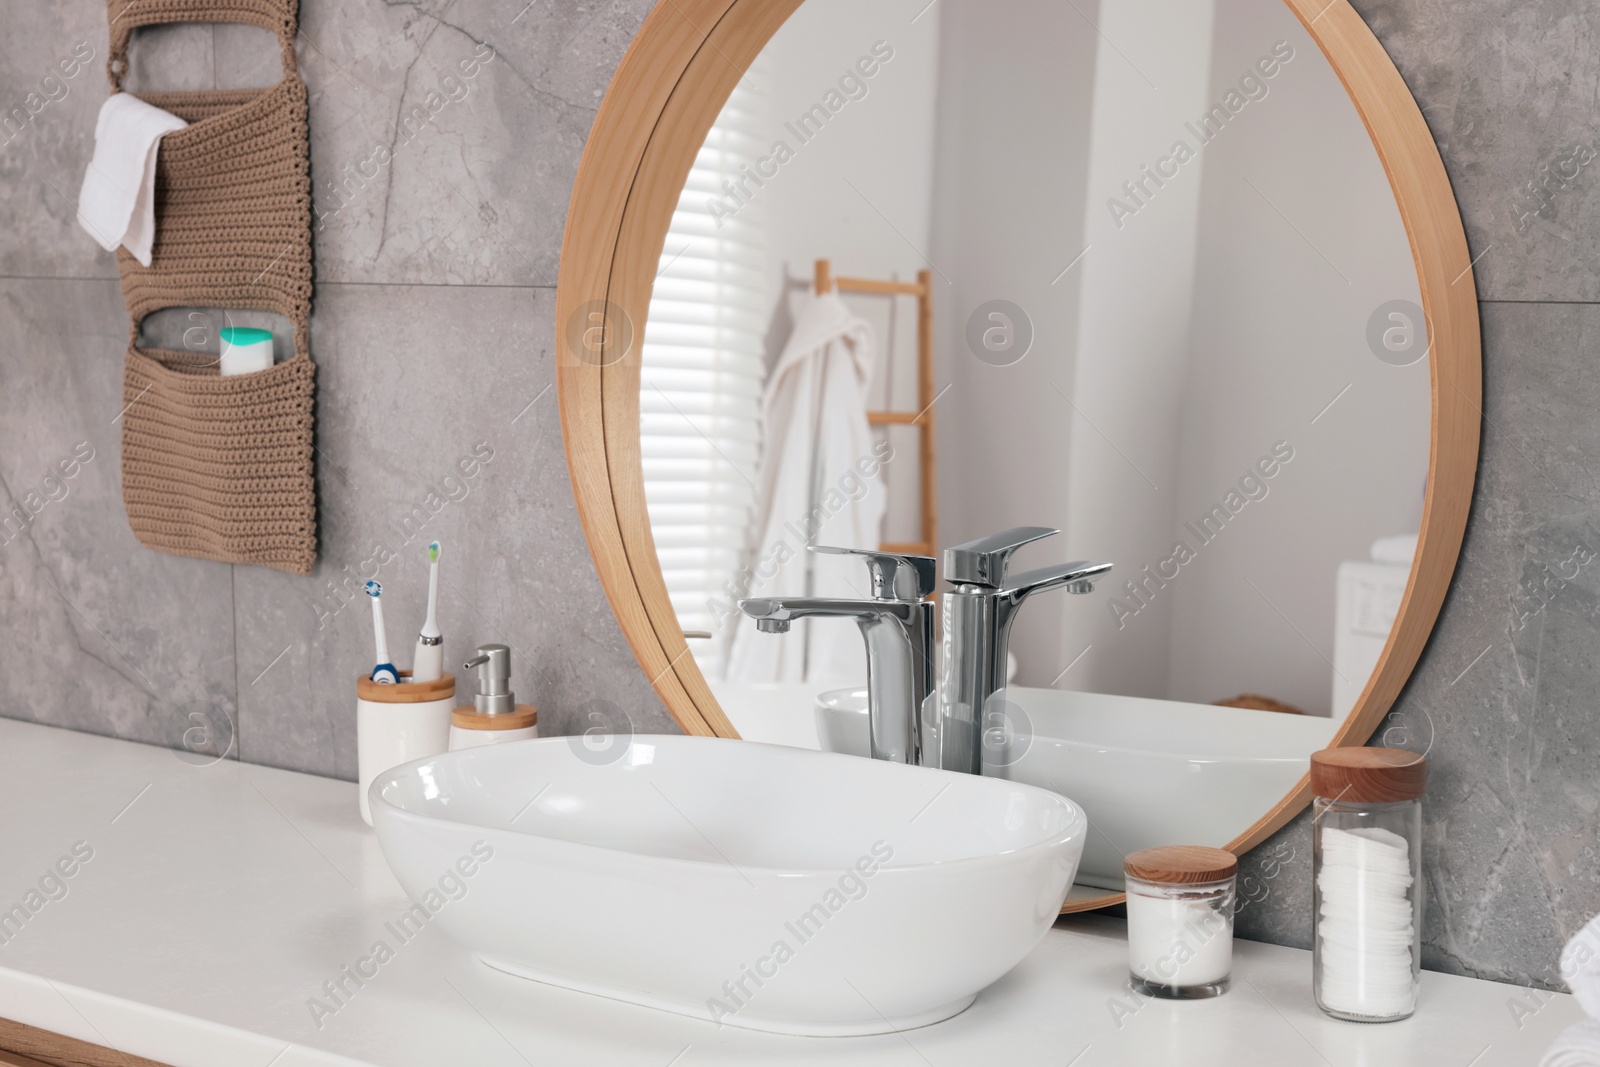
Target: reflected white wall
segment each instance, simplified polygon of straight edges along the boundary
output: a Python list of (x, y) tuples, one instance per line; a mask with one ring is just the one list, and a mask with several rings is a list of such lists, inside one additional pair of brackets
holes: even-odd
[[(1111, 560), (1117, 568), (1094, 596), (1057, 599), (1046, 609), (1060, 614), (1062, 635), (1057, 672), (1082, 654), (1082, 658), (1060, 682), (1065, 687), (1153, 697), (1168, 696), (1171, 603), (1153, 599), (1136, 626), (1110, 626), (1107, 590), (1141, 578), (1141, 567), (1168, 554), (1175, 514), (1179, 442), (1202, 182), (1209, 161), (1198, 124), (1210, 101), (1210, 54), (1202, 44), (1212, 36), (1212, 6), (1209, 0), (1163, 0), (1152, 4), (1116, 0), (1101, 6), (1083, 259), (1069, 277), (1079, 285), (1084, 312), (1079, 328), (1067, 457), (1069, 485), (1065, 548), (1072, 557)], [(1029, 681), (1050, 685), (1053, 675), (1030, 670)]]
[(1246, 506), (1168, 589), (1173, 607), (1169, 697), (1209, 702), (1253, 690), (1317, 714), (1329, 714), (1334, 660), (1335, 573), (1342, 560), (1365, 560), (1375, 538), (1417, 531), (1429, 456), (1430, 388), (1427, 360), (1399, 368), (1376, 358), (1366, 335), (1373, 310), (1397, 298), (1420, 306), (1420, 293), (1403, 224), (1376, 152), (1334, 71), (1280, 0), (1219, 0), (1212, 93), (1219, 96), (1279, 40), (1296, 51), (1268, 88), (1208, 150), (1193, 320), (1191, 373), (1186, 386), (1177, 502), (1179, 520), (1191, 519), (1215, 503), (1275, 441), (1288, 441), (1296, 457), (1266, 484), (1269, 495)]
[[(1083, 247), (1091, 119), (1099, 62), (1095, 3), (1067, 4), (1049, 0), (941, 0), (937, 8), (943, 23), (932, 261), (940, 268), (936, 287), (940, 377), (949, 386), (937, 403), (941, 539), (946, 546), (1016, 525), (1067, 526), (1069, 408), (1062, 392), (1070, 393), (1078, 342), (1080, 308), (1075, 278), (1061, 273)], [(991, 300), (1006, 300), (1024, 310), (1034, 333), (1031, 348), (1019, 362), (1002, 366), (980, 361), (967, 342), (966, 327), (974, 312)], [(1046, 682), (1062, 668), (1059, 605), (1025, 608), (1011, 641), (1025, 679)], [(1070, 545), (1052, 544), (1031, 555), (1069, 551)]]

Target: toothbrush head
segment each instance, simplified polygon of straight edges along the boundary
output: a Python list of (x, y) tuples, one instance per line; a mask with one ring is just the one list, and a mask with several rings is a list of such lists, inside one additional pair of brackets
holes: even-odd
[(365, 583), (365, 590), (368, 595), (375, 599), (381, 597), (382, 591), (382, 587), (380, 583), (375, 580), (370, 580)]
[(427, 550), (430, 563), (436, 563), (439, 559), (441, 552), (441, 545), (439, 541), (435, 540), (428, 545)]

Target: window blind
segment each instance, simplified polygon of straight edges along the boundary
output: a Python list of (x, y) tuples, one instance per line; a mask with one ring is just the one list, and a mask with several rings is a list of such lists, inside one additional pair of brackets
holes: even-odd
[(711, 600), (730, 601), (726, 589), (746, 563), (757, 493), (768, 310), (763, 205), (759, 194), (734, 209), (724, 185), (765, 152), (765, 98), (761, 90), (742, 78), (700, 149), (676, 208), (661, 257), (642, 348), (640, 426), (645, 494), (655, 543), (671, 601), (684, 630), (712, 631), (712, 640), (689, 640), (689, 646), (707, 677), (722, 677), (729, 626), (713, 609)]

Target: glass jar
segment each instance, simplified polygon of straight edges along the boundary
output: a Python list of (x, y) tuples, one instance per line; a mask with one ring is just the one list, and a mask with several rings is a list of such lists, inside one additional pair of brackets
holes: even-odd
[(1384, 1022), (1408, 1018), (1415, 1010), (1419, 981), (1423, 894), (1420, 860), (1422, 825), (1421, 801), (1426, 781), (1425, 757), (1405, 750), (1378, 748), (1337, 748), (1312, 754), (1311, 779), (1314, 796), (1313, 843), (1313, 984), (1317, 1004), (1330, 1016), (1351, 1021)]
[(1140, 850), (1125, 858), (1131, 988), (1154, 998), (1195, 999), (1217, 996), (1227, 991), (1230, 985), (1237, 858), (1224, 850), (1198, 846), (1170, 846)]

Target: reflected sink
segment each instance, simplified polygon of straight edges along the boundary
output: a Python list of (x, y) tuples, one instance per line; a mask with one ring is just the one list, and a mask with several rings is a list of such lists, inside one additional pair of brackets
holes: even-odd
[(491, 966), (519, 976), (730, 1025), (793, 1034), (846, 1035), (891, 1032), (947, 1019), (1024, 958), (1042, 940), (1071, 884), (1088, 832), (1083, 812), (1073, 801), (1024, 784), (765, 744), (702, 737), (640, 736), (611, 752), (595, 753), (577, 739), (549, 738), (454, 752), (396, 768), (372, 783), (373, 822), (386, 859), (406, 892), (444, 931)]
[[(1173, 844), (1226, 845), (1274, 807), (1307, 771), (1310, 753), (1328, 746), (1340, 723), (1335, 719), (1102, 694), (1016, 687), (1003, 691), (1006, 729), (985, 732), (985, 774), (1069, 794), (1086, 812), (1091, 828), (1077, 876), (1078, 883), (1114, 891), (1123, 890), (1122, 856), (1142, 848)], [(864, 688), (821, 693), (816, 700), (816, 728), (824, 750), (868, 755), (866, 696)]]

